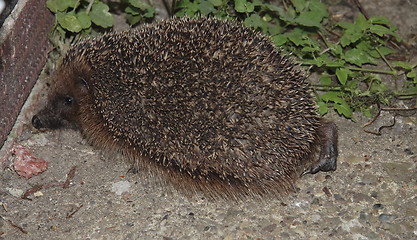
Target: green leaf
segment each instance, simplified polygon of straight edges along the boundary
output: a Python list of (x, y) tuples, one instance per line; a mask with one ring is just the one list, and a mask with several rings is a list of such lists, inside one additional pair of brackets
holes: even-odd
[(142, 14), (141, 13), (140, 9), (137, 8), (132, 6), (128, 6), (125, 8), (125, 12), (134, 16), (138, 15)]
[(218, 7), (223, 5), (223, 1), (221, 0), (208, 0), (212, 5)]
[(315, 47), (303, 47), (302, 50), (303, 52), (307, 52), (314, 53), (312, 52), (317, 52), (321, 49), (317, 46), (313, 46)]
[(319, 114), (323, 116), (324, 115), (329, 111), (327, 104), (321, 101), (319, 102), (318, 103), (318, 108)]
[(349, 45), (352, 43), (354, 43), (360, 39), (364, 34), (361, 30), (354, 25), (353, 25), (349, 28), (347, 28), (343, 35), (340, 39), (341, 46), (344, 47)]
[(331, 85), (332, 81), (331, 77), (328, 75), (322, 75), (320, 78), (320, 83), (323, 85)]
[(310, 11), (306, 12), (302, 12), (295, 20), (295, 22), (296, 22), (303, 26), (312, 27), (321, 27), (321, 24), (320, 24), (323, 18), (323, 17), (314, 12)]
[(410, 63), (401, 61), (396, 61), (392, 62), (395, 66), (400, 67), (404, 69), (408, 70), (412, 69), (412, 65)]
[(362, 66), (364, 64), (376, 64), (376, 62), (374, 58), (373, 58), (368, 54), (364, 51), (356, 48), (349, 50), (345, 52), (344, 59), (348, 62), (354, 64), (358, 66)]
[(76, 16), (79, 21), (82, 28), (85, 29), (89, 28), (91, 25), (91, 20), (90, 18), (85, 11), (81, 11), (77, 13)]
[(369, 24), (365, 17), (360, 13), (359, 13), (357, 17), (355, 22), (355, 26), (359, 28), (362, 31), (366, 30), (369, 26)]
[(47, 0), (46, 3), (47, 8), (51, 11), (55, 13), (64, 11), (71, 7), (71, 8), (75, 8), (77, 3), (77, 0)]
[(321, 99), (326, 102), (332, 101), (333, 102), (338, 102), (342, 100), (339, 96), (339, 93), (337, 92), (328, 92), (324, 93), (324, 94), (320, 96), (320, 100)]
[(369, 118), (372, 117), (371, 109), (368, 107), (366, 107), (366, 108), (362, 110), (362, 111), (364, 115), (364, 116)]
[(284, 45), (287, 41), (287, 37), (285, 35), (279, 34), (271, 37), (272, 41), (276, 44), (274, 45), (280, 46)]
[(416, 78), (417, 76), (416, 72), (413, 70), (411, 71), (405, 75), (409, 78)]
[(199, 10), (199, 8), (198, 1), (195, 1), (191, 2), (188, 0), (182, 0), (176, 4), (177, 8), (181, 10), (176, 13), (176, 16), (182, 17), (184, 16), (193, 17)]
[(153, 18), (155, 15), (156, 9), (153, 7), (149, 7), (151, 8), (148, 8), (146, 12), (143, 16), (143, 17), (148, 18)]
[(378, 35), (379, 36), (383, 37), (384, 35), (385, 34), (390, 35), (394, 35), (394, 33), (389, 29), (383, 26), (379, 25), (372, 25), (369, 27), (369, 31)]
[(234, 0), (235, 6), (235, 10), (240, 13), (250, 13), (254, 11), (254, 5), (252, 3), (245, 0)]
[(265, 23), (260, 16), (256, 14), (251, 14), (249, 17), (244, 20), (244, 25), (250, 27), (254, 28), (255, 29), (259, 28), (264, 29), (266, 25), (266, 21)]
[(303, 37), (305, 37), (305, 35), (298, 27), (291, 32), (289, 32), (285, 34), (287, 38), (297, 46), (299, 46), (303, 44), (304, 42)]
[(368, 20), (369, 23), (374, 24), (380, 24), (384, 25), (391, 26), (393, 25), (391, 21), (387, 18), (384, 16), (377, 16), (373, 17), (370, 17)]
[(339, 68), (337, 69), (336, 70), (336, 75), (339, 81), (342, 85), (345, 85), (349, 74), (351, 71), (345, 68)]
[(382, 46), (378, 48), (379, 52), (384, 56), (391, 54), (395, 52), (394, 50), (387, 47)]
[(142, 20), (142, 15), (137, 15), (127, 14), (126, 18), (129, 24), (134, 25), (138, 23)]
[(91, 13), (90, 11), (89, 15), (93, 23), (104, 28), (107, 28), (113, 26), (113, 18), (111, 14), (109, 12), (109, 7), (105, 4), (101, 2), (97, 2), (92, 5)]
[(133, 6), (142, 10), (145, 10), (151, 7), (149, 4), (140, 0), (129, 0), (129, 3)]
[(341, 55), (343, 52), (343, 50), (341, 46), (340, 45), (336, 45), (336, 44), (329, 43), (330, 47), (330, 50), (336, 55)]
[(345, 29), (349, 29), (353, 27), (354, 25), (352, 23), (346, 22), (340, 22), (338, 23), (337, 24), (337, 25)]
[(245, 3), (246, 5), (246, 0), (235, 0), (234, 3), (235, 3), (235, 7), (234, 7), (236, 11), (240, 13), (244, 13), (246, 10)]
[(319, 0), (311, 0), (309, 4), (309, 10), (310, 8), (311, 12), (315, 12), (318, 15), (323, 19), (323, 18), (327, 18), (329, 16), (326, 5), (325, 5)]
[(71, 12), (67, 14), (58, 12), (56, 15), (57, 20), (58, 22), (62, 27), (62, 28), (66, 29), (71, 32), (76, 32), (74, 33), (80, 32), (83, 28), (80, 22), (74, 13), (75, 12)]
[(277, 13), (277, 14), (279, 18), (280, 19), (285, 22), (293, 22), (294, 20), (294, 16), (290, 16), (292, 15), (290, 14), (281, 7), (275, 5), (269, 4), (263, 4), (262, 6), (266, 8), (268, 10)]
[(298, 13), (300, 13), (305, 9), (306, 5), (306, 1), (304, 0), (291, 0), (292, 3)]
[(326, 53), (324, 54), (322, 54), (318, 57), (317, 58), (318, 61), (322, 62), (325, 66), (330, 67), (341, 67), (346, 63), (343, 60), (339, 59), (334, 59), (330, 58), (328, 54)]
[(346, 117), (347, 118), (352, 118), (353, 114), (352, 110), (348, 104), (343, 100), (340, 102), (338, 102), (333, 105), (337, 112), (342, 115)]
[(215, 11), (216, 11), (216, 10), (211, 2), (207, 1), (202, 1), (199, 5), (200, 12), (204, 15), (207, 15)]

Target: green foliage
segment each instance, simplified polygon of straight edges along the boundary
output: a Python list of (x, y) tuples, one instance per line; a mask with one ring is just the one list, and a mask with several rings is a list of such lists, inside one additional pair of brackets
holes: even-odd
[(51, 39), (55, 46), (59, 46), (59, 41), (63, 41), (68, 37), (72, 36), (77, 38), (92, 34), (92, 32), (113, 27), (113, 16), (111, 12), (118, 7), (125, 6), (124, 10), (126, 14), (126, 20), (132, 25), (136, 24), (145, 19), (152, 19), (155, 14), (155, 9), (148, 4), (140, 0), (126, 0), (118, 5), (112, 5), (116, 8), (111, 8), (104, 1), (96, 0), (47, 0), (46, 5), (49, 10), (55, 14), (57, 21), (52, 34)]
[[(312, 85), (317, 97), (319, 113), (325, 115), (331, 108), (346, 118), (352, 118), (354, 111), (361, 111), (367, 116), (372, 116), (375, 105), (382, 104), (389, 105), (393, 99), (416, 99), (417, 93), (417, 63), (412, 64), (404, 61), (389, 62), (386, 57), (395, 53), (391, 47), (390, 41), (401, 41), (393, 24), (386, 17), (372, 17), (367, 19), (359, 13), (354, 22), (331, 22), (326, 6), (319, 0), (290, 0), (290, 5), (284, 7), (273, 5), (263, 0), (180, 0), (176, 3), (174, 11), (176, 16), (193, 16), (207, 15), (223, 18), (237, 19), (247, 26), (270, 36), (271, 41), (285, 52), (291, 53), (302, 65), (319, 74), (318, 82)], [(56, 24), (50, 39), (59, 48), (63, 41), (69, 37), (73, 40), (113, 26), (113, 12), (119, 12), (123, 10), (128, 23), (132, 25), (153, 19), (155, 15), (155, 9), (143, 0), (123, 0), (119, 3), (100, 0), (47, 0), (46, 5), (56, 16)], [(399, 77), (404, 75), (405, 80), (399, 81)]]
[[(334, 23), (330, 21), (326, 6), (319, 0), (291, 0), (291, 5), (286, 8), (269, 4), (260, 0), (180, 0), (176, 6), (176, 16), (189, 16), (208, 15), (223, 18), (232, 18), (240, 20), (247, 26), (260, 31), (267, 35), (271, 36), (271, 40), (285, 51), (293, 53), (301, 64), (309, 67), (315, 72), (319, 73), (319, 83), (313, 85), (318, 100), (319, 112), (324, 116), (331, 108), (346, 118), (352, 118), (354, 111), (361, 111), (367, 116), (371, 116), (373, 107), (377, 104), (389, 104), (392, 99), (412, 99), (417, 97), (417, 64), (412, 64), (400, 61), (390, 63), (385, 57), (396, 52), (389, 47), (389, 40), (401, 41), (393, 24), (386, 17), (374, 17), (367, 19), (359, 13), (354, 23), (342, 22)], [(402, 86), (398, 87), (397, 80), (402, 73), (407, 77)], [(382, 74), (388, 76), (387, 80), (381, 80)], [(394, 85), (397, 87), (387, 87), (387, 85)]]
[(109, 6), (104, 3), (99, 1), (65, 0), (47, 0), (46, 5), (56, 16), (57, 21), (56, 28), (57, 32), (61, 34), (61, 37), (65, 38), (66, 32), (84, 34), (90, 33), (93, 25), (104, 28), (113, 27), (113, 17), (109, 11)]
[(127, 1), (129, 5), (125, 9), (126, 14), (127, 12), (127, 18), (128, 22), (132, 25), (134, 25), (138, 23), (144, 19), (150, 19), (154, 18), (155, 14), (155, 8), (144, 2), (140, 0), (127, 0)]

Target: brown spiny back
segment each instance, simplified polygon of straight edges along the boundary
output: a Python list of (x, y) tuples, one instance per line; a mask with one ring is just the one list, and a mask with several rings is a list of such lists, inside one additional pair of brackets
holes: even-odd
[[(294, 181), (300, 174), (299, 170), (311, 161), (320, 121), (303, 75), (288, 58), (264, 36), (235, 23), (210, 18), (194, 19), (182, 18), (142, 26), (139, 30), (107, 34), (101, 37), (80, 42), (69, 51), (60, 68), (74, 65), (74, 69), (87, 69), (82, 80), (85, 84), (82, 93), (76, 93), (80, 109), (77, 118), (82, 132), (92, 144), (100, 148), (120, 152), (142, 166), (147, 167), (186, 191), (202, 192), (209, 196), (239, 197), (245, 195), (262, 195), (268, 193), (284, 193), (292, 189)], [(81, 81), (74, 78), (56, 81)], [(88, 64), (88, 68), (80, 67)]]

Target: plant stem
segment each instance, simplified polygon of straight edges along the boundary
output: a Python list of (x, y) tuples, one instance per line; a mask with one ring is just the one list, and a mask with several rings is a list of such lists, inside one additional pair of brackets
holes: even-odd
[(397, 74), (396, 71), (392, 71), (376, 69), (364, 68), (351, 67), (347, 67), (347, 69), (354, 71), (370, 72), (377, 73), (385, 74), (390, 75), (395, 75)]

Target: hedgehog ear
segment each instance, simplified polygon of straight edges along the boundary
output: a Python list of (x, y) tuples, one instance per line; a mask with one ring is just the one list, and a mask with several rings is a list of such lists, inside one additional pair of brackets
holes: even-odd
[(77, 84), (80, 89), (84, 92), (88, 92), (90, 89), (88, 82), (86, 78), (82, 76), (79, 76), (77, 79)]

